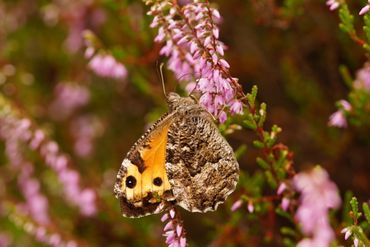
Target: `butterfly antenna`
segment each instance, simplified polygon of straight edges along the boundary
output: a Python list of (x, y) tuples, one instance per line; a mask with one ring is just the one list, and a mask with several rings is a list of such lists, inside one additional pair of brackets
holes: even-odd
[(159, 67), (159, 73), (162, 86), (162, 89), (165, 96), (167, 96), (165, 86), (164, 80), (163, 69), (164, 63), (161, 63)]

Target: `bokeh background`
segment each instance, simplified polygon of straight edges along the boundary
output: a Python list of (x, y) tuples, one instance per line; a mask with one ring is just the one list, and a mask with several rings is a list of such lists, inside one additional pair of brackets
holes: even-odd
[[(44, 226), (49, 235), (57, 234), (66, 241), (72, 241), (80, 246), (165, 246), (160, 216), (150, 216), (139, 219), (128, 219), (121, 216), (118, 200), (113, 196), (113, 185), (120, 163), (131, 146), (152, 122), (167, 110), (158, 73), (158, 64), (167, 60), (158, 55), (160, 45), (153, 42), (157, 31), (149, 27), (152, 17), (146, 15), (148, 8), (142, 1), (116, 0), (1, 0), (0, 5), (0, 76), (1, 112), (8, 107), (20, 119), (30, 119), (33, 130), (42, 129), (49, 139), (57, 142), (60, 152), (68, 158), (68, 166), (79, 173), (79, 187), (91, 189), (96, 193), (96, 208), (81, 209), (64, 197), (58, 174), (46, 164), (42, 154), (21, 144), (22, 155), (33, 167), (33, 178), (39, 182), (39, 190), (47, 199), (49, 221), (40, 224), (29, 214), (21, 213), (26, 200), (20, 180), (23, 168), (12, 165), (7, 155), (6, 137), (0, 143), (0, 246), (49, 246), (27, 230), (26, 222)], [(297, 1), (291, 6), (285, 1), (261, 0), (231, 1), (212, 1), (223, 17), (220, 29), (220, 39), (227, 45), (226, 58), (231, 66), (231, 73), (238, 78), (245, 92), (249, 92), (253, 84), (259, 87), (258, 101), (267, 103), (268, 109), (267, 127), (276, 124), (283, 128), (279, 139), (294, 152), (295, 169), (299, 171), (320, 164), (328, 171), (332, 180), (336, 182), (342, 194), (351, 190), (362, 200), (368, 200), (369, 186), (369, 127), (350, 127), (343, 129), (328, 127), (329, 116), (336, 110), (335, 102), (347, 96), (349, 89), (342, 77), (339, 68), (343, 65), (353, 77), (367, 60), (364, 50), (338, 29), (338, 15), (327, 8), (324, 1), (315, 0)], [(237, 190), (217, 212), (202, 214), (192, 214), (181, 210), (190, 246), (282, 246), (278, 236), (268, 241), (277, 232), (265, 233), (263, 223), (256, 216), (230, 212), (230, 207), (241, 192)], [(90, 41), (101, 50), (113, 55), (116, 61), (124, 65), (127, 73), (113, 78), (100, 75), (91, 68), (85, 54)], [(254, 161), (259, 152), (251, 146), (239, 162), (244, 174), (253, 174), (257, 167)], [(229, 143), (236, 149), (242, 144), (250, 144), (254, 137), (252, 132), (240, 131), (228, 136)], [(184, 92), (170, 71), (164, 70), (166, 90)], [(362, 7), (358, 2), (350, 6), (356, 10)], [(90, 30), (94, 37), (86, 38), (86, 30)]]

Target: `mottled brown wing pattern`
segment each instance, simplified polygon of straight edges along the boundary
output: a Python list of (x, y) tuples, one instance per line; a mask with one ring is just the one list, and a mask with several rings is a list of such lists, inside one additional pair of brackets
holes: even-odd
[(239, 167), (234, 155), (231, 147), (220, 133), (207, 112), (200, 113), (196, 111), (194, 115), (192, 112), (186, 112), (186, 115), (177, 114), (175, 120), (172, 124), (168, 134), (168, 138), (166, 164), (166, 169), (173, 194), (176, 199), (176, 203), (185, 209), (192, 212), (203, 212), (216, 210), (218, 205), (226, 200), (227, 196), (235, 190), (239, 175)]

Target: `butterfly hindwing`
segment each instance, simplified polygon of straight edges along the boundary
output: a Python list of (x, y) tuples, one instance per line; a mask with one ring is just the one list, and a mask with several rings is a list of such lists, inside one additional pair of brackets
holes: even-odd
[(168, 138), (166, 164), (166, 169), (173, 193), (176, 199), (176, 203), (185, 209), (192, 212), (203, 212), (216, 210), (217, 206), (225, 201), (228, 195), (234, 191), (239, 177), (239, 167), (232, 149), (223, 136), (221, 135), (210, 114), (195, 102), (185, 101), (181, 98), (176, 99), (180, 101), (173, 104), (180, 104), (180, 108), (177, 108), (172, 125), (168, 133)]

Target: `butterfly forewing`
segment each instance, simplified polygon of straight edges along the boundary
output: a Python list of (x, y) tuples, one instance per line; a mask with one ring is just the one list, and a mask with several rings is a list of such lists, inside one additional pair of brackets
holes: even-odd
[[(115, 195), (120, 198), (122, 211), (123, 215), (129, 217), (136, 217), (154, 213), (158, 213), (164, 209), (166, 202), (172, 195), (170, 186), (165, 168), (166, 147), (168, 130), (172, 120), (171, 115), (165, 115), (152, 126), (135, 144), (131, 149), (122, 163), (121, 167), (117, 176), (117, 180), (115, 186)], [(140, 211), (139, 215), (136, 214)]]

